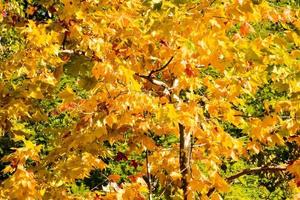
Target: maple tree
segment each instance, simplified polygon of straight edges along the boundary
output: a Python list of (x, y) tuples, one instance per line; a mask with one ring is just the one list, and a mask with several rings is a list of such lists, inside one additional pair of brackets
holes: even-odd
[[(164, 196), (173, 196), (184, 199), (221, 199), (222, 195), (230, 191), (230, 183), (241, 176), (258, 173), (284, 174), (294, 195), (299, 193), (300, 177), (300, 162), (299, 158), (300, 132), (300, 8), (290, 6), (274, 6), (271, 1), (243, 0), (222, 1), (216, 0), (191, 1), (89, 0), (69, 0), (29, 1), (1, 1), (0, 8), (1, 35), (6, 34), (1, 50), (0, 73), (0, 135), (8, 141), (2, 158), (3, 168), (0, 195), (3, 199), (160, 199)], [(266, 161), (262, 164), (245, 168), (226, 177), (222, 171), (226, 162), (257, 159), (268, 153), (270, 148), (289, 149), (287, 159)], [(80, 197), (76, 193), (74, 184), (91, 176), (96, 168), (101, 175), (107, 173), (106, 181), (98, 183)], [(162, 188), (162, 193), (155, 194), (158, 187)], [(263, 26), (270, 26), (264, 33)], [(239, 134), (233, 134), (232, 128)], [(126, 170), (126, 175), (119, 173)]]

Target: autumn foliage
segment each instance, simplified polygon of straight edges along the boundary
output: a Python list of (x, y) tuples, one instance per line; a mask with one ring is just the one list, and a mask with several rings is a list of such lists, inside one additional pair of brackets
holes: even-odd
[[(300, 174), (299, 146), (300, 138), (300, 8), (293, 6), (274, 6), (271, 1), (241, 0), (224, 1), (220, 0), (184, 1), (124, 0), (50, 0), (46, 1), (0, 1), (0, 21), (3, 31), (14, 36), (10, 43), (1, 43), (0, 78), (0, 136), (7, 139), (1, 161), (0, 194), (1, 199), (162, 199), (166, 198), (183, 199), (220, 199), (230, 191), (231, 186), (237, 178), (251, 174), (273, 174), (284, 177), (291, 192), (290, 198), (299, 198)], [(236, 174), (224, 174), (224, 166), (229, 162), (249, 162), (268, 152), (270, 148), (288, 149), (287, 156), (279, 160), (272, 158), (245, 168)], [(105, 181), (99, 181), (81, 195), (75, 191), (80, 181), (90, 181), (96, 172), (105, 177)]]

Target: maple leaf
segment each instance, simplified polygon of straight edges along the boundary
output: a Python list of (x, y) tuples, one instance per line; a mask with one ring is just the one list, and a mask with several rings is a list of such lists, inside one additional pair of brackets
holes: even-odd
[(300, 178), (300, 167), (299, 169), (300, 164), (300, 160), (298, 160), (294, 161), (289, 167), (288, 165), (288, 169), (291, 173), (295, 174), (295, 175), (299, 180)]
[(252, 27), (251, 26), (249, 23), (246, 22), (242, 24), (240, 28), (240, 34), (243, 36), (247, 36), (250, 32)]
[(221, 192), (225, 192), (229, 190), (229, 186), (228, 184), (220, 175), (216, 174), (214, 176), (216, 188)]
[(61, 92), (60, 92), (58, 96), (63, 99), (63, 100), (65, 104), (73, 101), (76, 96), (75, 95), (72, 89), (73, 88), (67, 87)]

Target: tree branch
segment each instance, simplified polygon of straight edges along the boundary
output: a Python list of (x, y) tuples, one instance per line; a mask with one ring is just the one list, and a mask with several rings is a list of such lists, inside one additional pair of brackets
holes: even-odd
[(72, 54), (85, 55), (85, 52), (80, 50), (75, 50), (67, 49), (63, 49), (59, 51), (59, 53)]
[(264, 166), (262, 167), (257, 167), (248, 169), (244, 169), (244, 170), (238, 173), (227, 178), (225, 179), (229, 182), (231, 182), (235, 179), (240, 177), (240, 176), (252, 174), (258, 172), (271, 172), (273, 173), (279, 171), (285, 171), (287, 168), (287, 166)]
[(177, 125), (179, 125), (180, 143), (179, 162), (181, 174), (181, 188), (183, 191), (183, 199), (186, 200), (188, 199), (188, 195), (189, 191), (188, 188), (189, 182), (189, 178), (188, 178), (191, 173), (190, 163), (191, 157), (191, 149), (192, 151), (191, 144), (191, 132), (187, 132), (186, 134), (185, 127), (185, 126), (180, 123)]
[(154, 70), (151, 70), (149, 74), (148, 75), (144, 75), (137, 73), (134, 74), (139, 77), (147, 80), (153, 84), (156, 85), (160, 86), (164, 88), (170, 93), (172, 88), (169, 87), (165, 82), (155, 79), (154, 79), (152, 75), (163, 70), (170, 64), (174, 57), (173, 55), (168, 61), (168, 62), (158, 69)]
[(146, 165), (147, 175), (148, 183), (147, 181), (149, 193), (149, 198), (147, 199), (152, 200), (152, 185), (151, 176), (150, 165), (149, 161), (149, 157), (148, 153), (149, 155), (148, 149), (146, 149)]
[(174, 57), (173, 55), (168, 61), (168, 62), (161, 67), (155, 70), (151, 70), (149, 74), (147, 75), (143, 75), (136, 73), (135, 74), (135, 75), (145, 79), (151, 82), (152, 82), (152, 83), (158, 85), (155, 83), (153, 83), (153, 80), (154, 80), (152, 76), (154, 74), (163, 70), (170, 64)]
[[(257, 167), (253, 168), (245, 169), (238, 173), (226, 178), (225, 180), (230, 183), (234, 180), (244, 175), (247, 175), (260, 172), (270, 172), (274, 173), (280, 171), (285, 171), (287, 168), (287, 166), (265, 166), (261, 167)], [(207, 194), (208, 197), (214, 192), (216, 188), (214, 187), (210, 189)]]
[(153, 70), (149, 73), (148, 77), (150, 77), (155, 73), (159, 72), (163, 70), (170, 64), (174, 57), (173, 55), (168, 61), (168, 62), (161, 67), (161, 68), (154, 70)]

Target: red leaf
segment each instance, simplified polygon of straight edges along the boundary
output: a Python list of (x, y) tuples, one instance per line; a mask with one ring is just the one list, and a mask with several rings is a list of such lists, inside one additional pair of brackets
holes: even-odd
[(7, 13), (4, 9), (2, 12), (2, 16), (5, 17), (7, 17)]
[(139, 167), (138, 166), (138, 164), (135, 160), (131, 160), (130, 163), (130, 165), (134, 167), (135, 168)]
[(127, 156), (123, 153), (122, 152), (118, 152), (116, 157), (115, 160), (117, 161), (126, 160), (124, 161), (128, 160)]
[(186, 75), (190, 77), (195, 76), (195, 72), (193, 70), (190, 65), (187, 65), (186, 69), (185, 67), (185, 73), (188, 74)]

